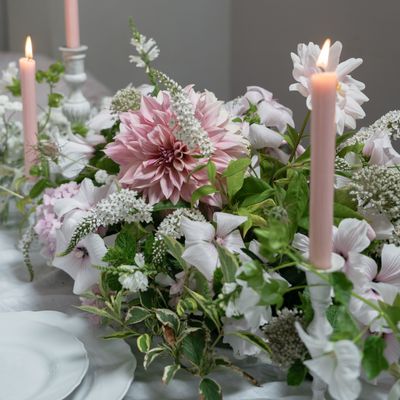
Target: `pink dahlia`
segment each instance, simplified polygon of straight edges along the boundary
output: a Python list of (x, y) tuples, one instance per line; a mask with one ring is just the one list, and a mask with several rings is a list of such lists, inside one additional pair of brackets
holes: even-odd
[[(186, 144), (176, 138), (176, 134), (180, 128), (177, 122), (177, 116), (171, 105), (171, 99), (169, 92), (160, 92), (157, 98), (149, 96), (142, 96), (141, 106), (138, 111), (124, 113), (120, 115), (120, 132), (116, 137), (114, 142), (108, 145), (105, 151), (108, 156), (120, 165), (119, 181), (125, 186), (142, 192), (151, 204), (167, 199), (175, 203), (181, 198), (190, 202), (193, 191), (207, 183), (207, 175), (203, 170), (191, 174), (196, 166), (207, 161), (199, 158), (200, 153), (198, 149), (191, 150)], [(214, 150), (211, 158), (220, 173), (226, 168), (230, 161), (244, 156), (247, 152), (246, 145), (242, 137), (234, 131), (222, 103), (210, 92), (198, 93), (188, 86), (185, 90), (195, 111), (195, 116), (210, 139)], [(209, 196), (206, 201), (213, 205), (221, 205), (222, 201), (221, 197), (215, 196)]]
[(55, 202), (60, 199), (70, 198), (77, 194), (79, 187), (76, 182), (70, 182), (53, 189), (53, 188), (46, 189), (43, 196), (43, 204), (38, 207), (36, 211), (37, 222), (33, 230), (38, 234), (39, 240), (42, 246), (42, 254), (46, 259), (51, 259), (55, 256), (56, 242), (56, 231), (61, 227), (61, 220), (57, 215), (54, 209)]

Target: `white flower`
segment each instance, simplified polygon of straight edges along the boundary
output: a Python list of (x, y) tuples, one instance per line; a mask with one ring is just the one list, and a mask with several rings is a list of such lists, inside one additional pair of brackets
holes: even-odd
[(266, 127), (275, 128), (281, 133), (285, 132), (287, 125), (294, 127), (295, 125), (292, 116), (292, 111), (275, 100), (272, 93), (267, 90), (257, 86), (249, 86), (245, 95), (245, 97), (250, 104), (256, 105), (261, 124), (265, 125)]
[(145, 263), (144, 257), (142, 253), (137, 253), (134, 260), (136, 265), (130, 266), (121, 266), (120, 268), (125, 270), (128, 272), (123, 274), (119, 277), (119, 281), (124, 288), (134, 292), (142, 291), (146, 291), (148, 287), (148, 279), (146, 275), (139, 270), (144, 267)]
[(160, 52), (157, 44), (154, 39), (151, 38), (147, 39), (145, 35), (140, 34), (136, 37), (132, 38), (131, 43), (136, 49), (138, 56), (131, 55), (129, 58), (131, 63), (136, 63), (136, 66), (140, 68), (144, 68), (147, 64), (142, 60), (146, 58), (149, 61), (154, 61), (159, 56)]
[(370, 157), (369, 164), (374, 165), (383, 165), (387, 166), (400, 164), (400, 154), (393, 148), (392, 143), (390, 137), (390, 132), (386, 131), (381, 131), (373, 134), (366, 142), (363, 149), (363, 155)]
[(116, 190), (115, 185), (106, 185), (99, 187), (94, 186), (93, 182), (89, 178), (85, 178), (80, 185), (77, 194), (70, 198), (66, 199), (57, 199), (54, 205), (54, 210), (59, 218), (72, 211), (80, 211), (80, 215), (84, 212), (91, 210), (98, 203)]
[(233, 293), (236, 289), (238, 285), (234, 282), (229, 282), (231, 283), (224, 283), (223, 287), (222, 288), (222, 293), (226, 295)]
[[(339, 255), (345, 259), (347, 266), (347, 261), (351, 252), (356, 253), (360, 253), (370, 245), (371, 241), (375, 239), (376, 236), (374, 231), (370, 225), (365, 221), (352, 218), (348, 218), (341, 221), (338, 227), (333, 226), (333, 252)], [(302, 234), (296, 232), (292, 245), (297, 249), (304, 253), (304, 254), (309, 252), (309, 238)]]
[(347, 340), (341, 340), (336, 342), (332, 342), (308, 335), (303, 329), (300, 324), (296, 321), (296, 327), (300, 337), (306, 346), (312, 358), (311, 360), (304, 361), (304, 363), (313, 374), (317, 376), (328, 385), (329, 394), (336, 400), (356, 400), (361, 392), (361, 385), (359, 379), (361, 367), (361, 357), (360, 352), (356, 345), (351, 341)]
[(59, 149), (58, 165), (63, 176), (69, 179), (71, 179), (78, 175), (92, 157), (95, 151), (94, 147), (99, 144), (104, 142), (105, 140), (103, 136), (93, 134), (86, 137), (69, 133), (67, 137), (63, 137), (59, 135), (54, 136)]
[[(390, 245), (384, 245), (381, 254), (381, 267), (378, 273), (377, 263), (373, 259), (361, 254), (354, 253), (350, 253), (348, 262), (347, 273), (348, 277), (353, 283), (355, 292), (361, 295), (365, 298), (373, 302), (382, 301), (391, 305), (395, 299), (400, 290), (400, 248), (390, 243)], [(369, 325), (378, 316), (377, 312), (358, 299), (352, 297), (350, 305), (350, 310), (357, 320), (365, 325)], [(379, 319), (374, 322), (371, 328), (372, 331), (388, 331), (384, 319)]]
[(7, 91), (7, 86), (9, 86), (13, 83), (13, 79), (17, 79), (18, 75), (18, 70), (16, 62), (11, 62), (10, 64), (9, 62), (7, 69), (6, 69), (2, 71), (2, 75), (0, 81), (0, 93), (3, 93)]
[(181, 225), (182, 232), (185, 236), (185, 250), (182, 257), (185, 261), (199, 269), (206, 278), (211, 281), (215, 270), (219, 264), (219, 259), (217, 249), (215, 245), (217, 243), (232, 252), (238, 254), (244, 259), (250, 259), (240, 250), (245, 247), (240, 232), (237, 228), (248, 219), (248, 218), (220, 212), (214, 214), (214, 221), (217, 225), (217, 230), (210, 223), (204, 222), (194, 221), (182, 216)]
[[(336, 107), (336, 115), (337, 133), (342, 134), (345, 126), (355, 130), (356, 126), (356, 119), (364, 118), (365, 114), (360, 105), (369, 100), (361, 91), (366, 87), (363, 83), (352, 78), (349, 74), (364, 61), (359, 58), (357, 59), (351, 58), (339, 64), (340, 55), (342, 50), (342, 44), (337, 41), (330, 47), (329, 61), (326, 71), (336, 71), (338, 80)], [(312, 105), (311, 98), (311, 76), (317, 72), (321, 72), (321, 70), (316, 64), (321, 51), (320, 47), (311, 42), (308, 45), (304, 44), (298, 44), (298, 54), (291, 53), (294, 66), (293, 73), (293, 77), (298, 83), (290, 85), (289, 90), (293, 91), (297, 91), (307, 98), (307, 107), (311, 110)]]
[(7, 112), (18, 112), (22, 111), (22, 103), (18, 101), (11, 101), (10, 98), (6, 95), (0, 95), (0, 116), (5, 114)]
[(105, 170), (98, 170), (95, 174), (94, 179), (95, 177), (96, 182), (100, 184), (104, 184), (109, 183), (109, 179), (110, 177), (108, 174)]
[[(82, 294), (99, 281), (100, 271), (93, 266), (107, 266), (102, 260), (107, 251), (106, 247), (103, 240), (99, 235), (91, 233), (81, 240), (69, 254), (63, 257), (56, 256), (52, 263), (56, 267), (63, 270), (75, 280), (73, 291), (76, 294)], [(74, 230), (77, 225), (77, 221), (70, 217), (64, 223), (61, 229), (56, 232), (56, 254), (63, 252), (68, 245), (73, 234)]]

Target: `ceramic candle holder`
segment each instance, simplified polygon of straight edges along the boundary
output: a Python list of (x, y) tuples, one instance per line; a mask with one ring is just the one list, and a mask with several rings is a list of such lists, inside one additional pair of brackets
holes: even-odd
[(65, 69), (65, 73), (64, 78), (69, 88), (69, 92), (63, 104), (63, 113), (71, 123), (81, 122), (85, 122), (88, 118), (90, 114), (90, 104), (83, 94), (82, 92), (82, 88), (87, 78), (85, 71), (85, 60), (88, 47), (86, 46), (81, 46), (77, 48), (72, 48), (60, 47), (60, 51), (62, 52)]
[[(332, 333), (333, 330), (326, 316), (326, 312), (331, 303), (331, 287), (324, 279), (312, 272), (306, 271), (307, 282), (309, 286), (311, 303), (314, 311), (314, 317), (308, 327), (308, 333), (317, 338), (324, 339), (328, 339)], [(318, 376), (313, 375), (312, 391), (313, 395), (312, 400), (325, 400), (325, 397), (327, 386)], [(344, 259), (338, 255), (334, 253), (332, 255), (332, 267), (328, 270), (319, 270), (320, 273), (329, 273), (341, 270), (344, 266)]]

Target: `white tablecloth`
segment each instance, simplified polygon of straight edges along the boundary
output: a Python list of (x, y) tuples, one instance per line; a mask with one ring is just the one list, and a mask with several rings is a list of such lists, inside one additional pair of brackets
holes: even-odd
[[(21, 252), (15, 248), (18, 240), (18, 231), (15, 227), (11, 228), (0, 227), (0, 312), (18, 310), (56, 310), (68, 313), (74, 312), (74, 305), (79, 304), (79, 299), (72, 294), (72, 281), (65, 273), (55, 268), (45, 266), (38, 255), (34, 257), (35, 269), (35, 279), (33, 283), (28, 282), (28, 276), (22, 261)], [(234, 373), (222, 370), (214, 374), (214, 378), (222, 385), (226, 400), (293, 400), (310, 399), (310, 386), (308, 382), (300, 387), (289, 387), (278, 378), (271, 367), (257, 364), (248, 361), (241, 364), (251, 374), (263, 384), (262, 388), (254, 387)], [(151, 365), (148, 371), (144, 371), (141, 362), (141, 355), (137, 355), (138, 363), (134, 381), (125, 400), (197, 400), (198, 379), (185, 372), (179, 372), (176, 379), (166, 387), (161, 381), (163, 365), (160, 361)], [(367, 400), (385, 400), (386, 396), (378, 388), (371, 385), (365, 385), (361, 399)]]

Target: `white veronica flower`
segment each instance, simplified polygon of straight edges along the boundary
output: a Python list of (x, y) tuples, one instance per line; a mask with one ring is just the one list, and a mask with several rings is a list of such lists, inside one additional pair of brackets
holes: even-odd
[(193, 221), (186, 217), (182, 217), (181, 222), (181, 229), (185, 237), (185, 250), (182, 257), (185, 261), (199, 269), (199, 270), (207, 279), (211, 281), (215, 270), (219, 264), (219, 259), (217, 249), (215, 245), (217, 243), (232, 252), (240, 255), (245, 261), (250, 259), (241, 251), (245, 246), (238, 227), (247, 220), (247, 217), (238, 216), (217, 211), (214, 215), (214, 222), (216, 222), (217, 228), (216, 230), (212, 224), (205, 222)]
[[(363, 103), (369, 100), (362, 92), (366, 86), (363, 83), (352, 78), (349, 74), (360, 65), (364, 60), (352, 58), (340, 63), (339, 62), (342, 46), (341, 42), (336, 41), (330, 48), (329, 61), (326, 71), (336, 71), (338, 80), (336, 108), (336, 122), (338, 134), (342, 134), (345, 126), (352, 129), (356, 129), (356, 120), (365, 117), (365, 113), (361, 107)], [(293, 91), (297, 91), (307, 98), (307, 107), (311, 110), (312, 106), (311, 99), (311, 77), (314, 73), (323, 71), (316, 64), (321, 50), (319, 46), (311, 42), (308, 45), (304, 44), (298, 44), (298, 54), (291, 53), (294, 66), (293, 72), (293, 76), (297, 83), (290, 85), (289, 90)]]
[(361, 384), (359, 380), (361, 365), (361, 355), (359, 350), (353, 342), (348, 340), (341, 340), (336, 342), (332, 342), (308, 335), (303, 329), (300, 324), (296, 322), (296, 328), (300, 337), (307, 348), (312, 358), (311, 360), (304, 361), (304, 363), (313, 374), (317, 376), (328, 385), (329, 394), (336, 400), (356, 400), (361, 392)]
[[(107, 266), (102, 260), (107, 251), (106, 247), (103, 240), (99, 235), (90, 233), (75, 246), (74, 250), (67, 255), (63, 257), (56, 256), (53, 261), (52, 265), (64, 271), (74, 279), (75, 283), (72, 291), (76, 294), (82, 294), (98, 282), (100, 273), (94, 266)], [(58, 230), (56, 236), (56, 254), (59, 254), (65, 250), (70, 242), (72, 236), (78, 221), (70, 217), (65, 222), (60, 230)]]

